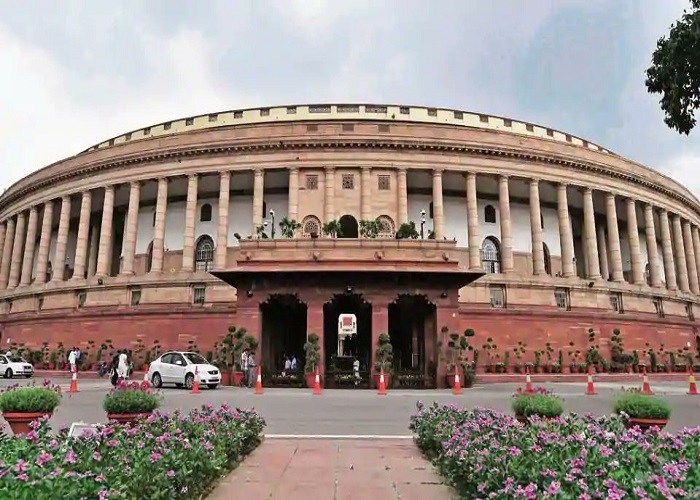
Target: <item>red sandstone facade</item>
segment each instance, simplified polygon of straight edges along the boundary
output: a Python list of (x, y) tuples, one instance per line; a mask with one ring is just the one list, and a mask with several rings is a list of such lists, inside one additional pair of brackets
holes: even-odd
[[(694, 196), (676, 182), (581, 139), (546, 128), (501, 118), (430, 108), (331, 105), (268, 108), (204, 115), (141, 129), (99, 144), (76, 156), (41, 169), (10, 187), (0, 198), (0, 321), (3, 341), (34, 350), (76, 344), (84, 348), (110, 340), (114, 348), (160, 345), (164, 348), (186, 348), (193, 344), (206, 353), (233, 323), (260, 339), (259, 358), (274, 365), (279, 354), (269, 339), (285, 336), (283, 323), (265, 329), (262, 308), (272, 295), (293, 295), (306, 306), (305, 330), (325, 337), (329, 330), (323, 307), (339, 295), (356, 295), (371, 306), (370, 367), (378, 335), (392, 330), (388, 307), (401, 295), (422, 297), (435, 308), (425, 319), (420, 336), (421, 370), (434, 361), (439, 380), (445, 369), (438, 352), (447, 332), (475, 329), (473, 344), (480, 350), (490, 337), (501, 355), (526, 342), (525, 362), (548, 343), (555, 353), (587, 349), (589, 328), (594, 329), (602, 355), (607, 356), (612, 329), (621, 329), (625, 350), (696, 351), (700, 225), (700, 205)], [(308, 238), (312, 229), (346, 216), (355, 221), (381, 218), (383, 234), (376, 238)], [(257, 239), (283, 216), (303, 223), (293, 238)], [(394, 240), (393, 234), (403, 222), (421, 223), (420, 207), (426, 210), (423, 240)], [(207, 241), (203, 203), (216, 207)], [(272, 203), (281, 203), (276, 221), (267, 214)], [(243, 219), (252, 239), (233, 229)], [(144, 252), (138, 246), (151, 240)]]

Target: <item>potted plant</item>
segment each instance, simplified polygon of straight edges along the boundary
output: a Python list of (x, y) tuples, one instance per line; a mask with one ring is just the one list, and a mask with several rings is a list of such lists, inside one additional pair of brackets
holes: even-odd
[(359, 220), (359, 229), (361, 237), (366, 238), (372, 239), (377, 238), (380, 233), (382, 229), (382, 225), (379, 219), (373, 220)]
[(411, 221), (409, 222), (401, 223), (396, 233), (396, 239), (419, 239), (419, 234), (415, 222)]
[(31, 432), (30, 423), (43, 418), (50, 418), (61, 400), (60, 386), (52, 385), (47, 379), (42, 386), (11, 386), (0, 392), (0, 411), (15, 435)]
[(323, 224), (322, 229), (323, 234), (332, 238), (341, 237), (342, 235), (342, 229), (340, 223), (336, 220), (332, 220)]
[(531, 393), (524, 393), (520, 387), (513, 397), (512, 406), (516, 419), (526, 424), (533, 415), (543, 418), (552, 418), (559, 417), (563, 412), (563, 407), (562, 400), (549, 391), (542, 387), (538, 387)]
[[(456, 372), (459, 368), (465, 365), (464, 352), (473, 349), (469, 342), (469, 338), (473, 337), (475, 333), (473, 329), (466, 329), (461, 335), (457, 333), (452, 333), (448, 335), (447, 343), (444, 347), (444, 352), (441, 353), (442, 358), (446, 365), (446, 375), (445, 381), (447, 386), (451, 388), (454, 387), (454, 383)], [(448, 331), (446, 327), (443, 327), (443, 334)], [(443, 347), (441, 342), (438, 345), (439, 348)]]
[(279, 225), (283, 238), (293, 239), (297, 232), (301, 227), (301, 223), (293, 219), (289, 219), (286, 215), (279, 223)]
[(241, 356), (246, 347), (251, 351), (255, 351), (258, 346), (258, 341), (252, 336), (247, 334), (247, 330), (244, 328), (237, 329), (234, 325), (229, 326), (227, 334), (222, 341), (222, 352), (219, 360), (222, 376), (225, 370), (230, 373), (230, 368), (233, 368), (233, 374), (228, 376), (233, 379), (233, 386), (239, 386), (243, 380), (244, 374), (243, 367), (241, 365)]
[(305, 359), (305, 365), (304, 369), (305, 373), (306, 384), (308, 388), (314, 388), (316, 370), (320, 365), (320, 344), (318, 335), (314, 333), (309, 333), (307, 337), (307, 341), (304, 345)]
[(148, 417), (151, 413), (159, 407), (161, 401), (157, 394), (151, 390), (149, 383), (145, 381), (140, 384), (136, 382), (129, 383), (122, 381), (104, 397), (103, 403), (103, 407), (107, 414), (108, 419), (116, 421), (120, 423), (135, 423), (140, 419)]
[(637, 390), (626, 391), (617, 398), (614, 405), (614, 412), (623, 415), (626, 419), (626, 424), (627, 428), (632, 428), (638, 426), (642, 431), (646, 431), (654, 427), (661, 429), (667, 424), (671, 413), (671, 409), (667, 402), (656, 396), (643, 394)]
[(390, 388), (391, 375), (393, 363), (393, 347), (391, 343), (390, 337), (386, 332), (379, 335), (375, 352), (375, 364), (374, 368), (375, 372), (373, 375), (375, 387), (379, 387), (379, 378), (382, 371), (383, 371), (385, 378), (385, 388)]

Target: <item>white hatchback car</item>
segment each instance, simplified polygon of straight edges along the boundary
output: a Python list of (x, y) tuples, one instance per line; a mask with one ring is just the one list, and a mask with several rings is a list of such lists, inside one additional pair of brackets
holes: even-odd
[(5, 354), (0, 354), (0, 374), (6, 378), (12, 378), (15, 376), (23, 376), (30, 379), (34, 374), (34, 369), (32, 365), (20, 357), (15, 355), (9, 356)]
[(196, 376), (199, 384), (206, 385), (211, 389), (215, 389), (221, 382), (221, 374), (219, 369), (210, 363), (198, 353), (190, 352), (175, 352), (171, 351), (163, 354), (150, 364), (148, 374), (148, 379), (154, 387), (158, 388), (165, 384), (173, 384), (180, 387), (192, 388)]

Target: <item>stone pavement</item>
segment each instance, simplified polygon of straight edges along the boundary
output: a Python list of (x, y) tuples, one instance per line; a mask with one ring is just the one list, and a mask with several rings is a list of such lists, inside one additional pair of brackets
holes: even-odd
[(437, 500), (448, 500), (456, 498), (454, 493), (433, 470), (431, 464), (421, 456), (411, 439), (395, 440), (352, 440), (266, 439), (241, 465), (219, 484), (207, 500)]

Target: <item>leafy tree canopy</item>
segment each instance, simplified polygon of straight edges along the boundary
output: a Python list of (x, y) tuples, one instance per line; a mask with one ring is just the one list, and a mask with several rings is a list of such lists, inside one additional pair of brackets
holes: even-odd
[(652, 64), (646, 71), (646, 87), (651, 94), (661, 93), (660, 105), (665, 114), (664, 121), (669, 127), (687, 135), (696, 126), (695, 112), (700, 106), (700, 0), (691, 0), (691, 9), (685, 11), (680, 20), (673, 24), (667, 37), (663, 37), (657, 41), (657, 46), (652, 56)]

